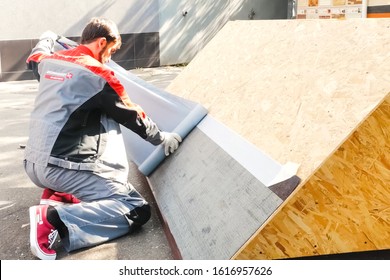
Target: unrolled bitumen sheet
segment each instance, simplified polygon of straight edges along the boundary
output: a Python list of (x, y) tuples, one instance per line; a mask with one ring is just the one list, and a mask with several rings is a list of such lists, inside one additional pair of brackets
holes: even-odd
[(164, 221), (164, 225), (171, 238), (171, 244), (176, 256), (185, 259), (229, 259), (276, 210), (298, 185), (300, 181), (296, 174), (298, 165), (293, 163), (280, 164), (229, 128), (208, 115), (206, 110), (202, 105), (178, 97), (155, 87), (132, 75), (119, 66), (111, 63), (112, 67), (128, 93), (131, 100), (140, 105), (162, 130), (177, 132), (183, 139), (179, 149), (166, 158), (162, 146), (153, 146), (129, 130), (123, 129), (124, 140), (130, 159), (138, 165), (139, 169), (147, 178)]

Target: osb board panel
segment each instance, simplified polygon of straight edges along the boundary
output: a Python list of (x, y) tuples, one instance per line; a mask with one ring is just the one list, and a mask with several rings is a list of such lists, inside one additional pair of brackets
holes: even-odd
[(284, 206), (277, 214), (244, 245), (234, 258), (239, 259), (275, 259), (376, 250), (390, 248), (390, 113), (390, 93), (380, 107), (359, 126), (357, 130), (353, 131), (349, 138), (325, 163), (310, 179)]
[(306, 20), (234, 21), (227, 24), (195, 58), (167, 89), (169, 92), (200, 103), (209, 109), (210, 114), (282, 164), (291, 161), (301, 164), (297, 175), (305, 182), (324, 161), (331, 154), (342, 144), (352, 130), (383, 100), (390, 88), (390, 63), (383, 63), (390, 60), (390, 53), (388, 47), (390, 43), (390, 19), (353, 19), (345, 21), (333, 20), (322, 21)]

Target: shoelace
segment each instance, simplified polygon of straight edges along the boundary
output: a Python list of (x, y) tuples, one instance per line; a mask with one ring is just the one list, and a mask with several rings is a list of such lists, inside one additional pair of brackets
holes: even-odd
[(51, 232), (48, 236), (48, 242), (49, 244), (48, 249), (51, 249), (54, 244), (56, 239), (57, 239), (58, 233), (58, 231), (56, 230), (51, 230)]

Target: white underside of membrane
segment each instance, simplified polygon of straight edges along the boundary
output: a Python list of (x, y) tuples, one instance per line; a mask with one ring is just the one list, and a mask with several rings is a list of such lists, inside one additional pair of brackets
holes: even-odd
[(282, 165), (273, 159), (242, 137), (227, 127), (210, 116), (206, 116), (198, 125), (197, 127), (221, 147), (226, 152), (266, 186), (269, 187), (275, 184), (286, 180), (296, 175), (299, 165), (291, 162)]

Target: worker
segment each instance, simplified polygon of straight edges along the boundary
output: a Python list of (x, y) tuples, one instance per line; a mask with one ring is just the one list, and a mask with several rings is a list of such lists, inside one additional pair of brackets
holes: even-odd
[(56, 202), (66, 202), (54, 204), (48, 203), (29, 207), (30, 227), (30, 245), (32, 253), (39, 258), (46, 260), (56, 259), (56, 251), (52, 248), (56, 238), (60, 236), (62, 246), (69, 252), (78, 249), (97, 245), (127, 234), (143, 225), (150, 219), (151, 211), (148, 203), (128, 180), (128, 163), (120, 125), (131, 130), (153, 145), (163, 145), (166, 156), (172, 153), (178, 148), (181, 138), (175, 133), (161, 131), (141, 107), (130, 100), (124, 88), (111, 69), (104, 65), (121, 46), (121, 38), (116, 25), (112, 20), (104, 18), (93, 18), (83, 30), (80, 45), (59, 52), (54, 49), (58, 36), (51, 32), (44, 34), (26, 61), (40, 82), (38, 94), (30, 117), (29, 136), (25, 151), (24, 166), (27, 174), (34, 184), (44, 189), (44, 195), (46, 199), (57, 194), (63, 194)]

